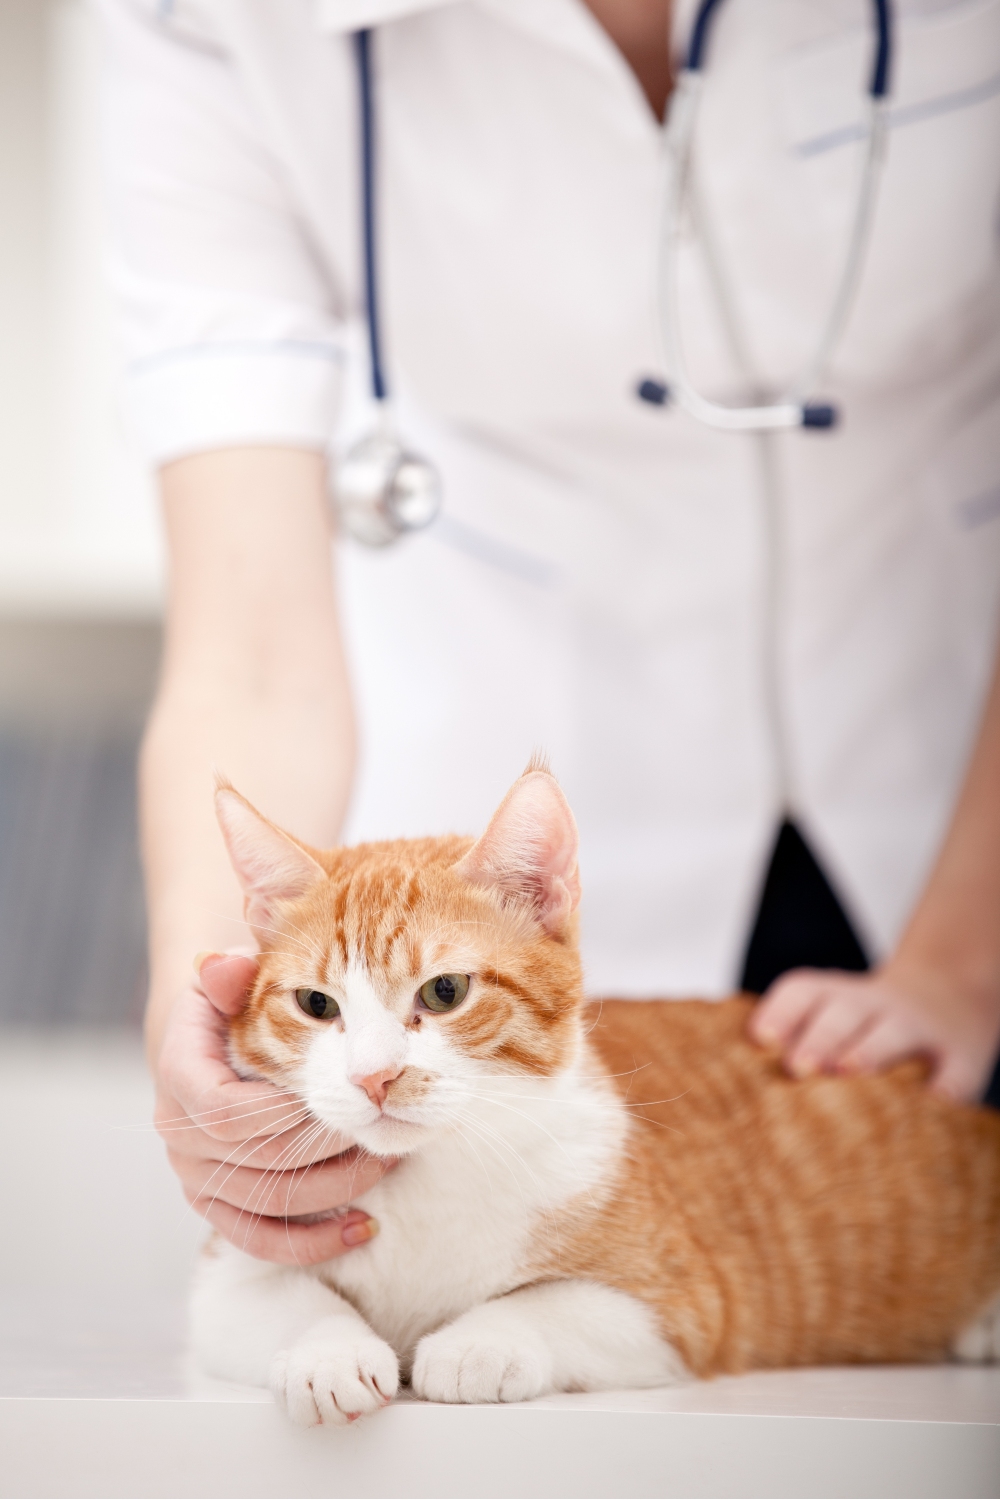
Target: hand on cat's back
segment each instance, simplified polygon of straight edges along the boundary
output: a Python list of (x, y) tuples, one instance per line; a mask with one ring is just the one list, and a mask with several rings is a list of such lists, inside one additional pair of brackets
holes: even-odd
[[(156, 1065), (156, 1127), (167, 1145), (168, 1157), (190, 1204), (238, 1248), (263, 1260), (302, 1265), (319, 1263), (368, 1241), (375, 1227), (362, 1210), (342, 1211), (381, 1177), (389, 1164), (343, 1151), (344, 1143), (328, 1131), (316, 1137), (315, 1125), (298, 1099), (262, 1081), (243, 1082), (230, 1067), (227, 1052), (227, 1018), (242, 1010), (257, 967), (255, 960), (239, 955), (209, 955), (201, 963), (198, 980), (182, 992), (173, 1008)], [(335, 1218), (313, 1220), (340, 1210)]]
[(978, 1099), (986, 1086), (1000, 1040), (1000, 1011), (988, 991), (984, 996), (941, 975), (891, 961), (880, 969), (864, 974), (804, 969), (794, 970), (776, 980), (751, 1015), (749, 1032), (755, 1041), (781, 1051), (787, 1070), (797, 1077), (820, 1072), (850, 1074), (878, 1072), (911, 1057), (923, 1057), (930, 1063), (930, 1087), (958, 1101), (970, 1102)]

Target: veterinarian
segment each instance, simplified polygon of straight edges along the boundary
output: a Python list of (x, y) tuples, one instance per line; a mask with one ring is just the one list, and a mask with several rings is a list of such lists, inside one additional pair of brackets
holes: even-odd
[[(262, 1257), (318, 1262), (373, 1232), (363, 1213), (329, 1217), (378, 1172), (341, 1158), (309, 1163), (270, 1089), (237, 1082), (226, 1061), (224, 1015), (240, 1006), (253, 960), (217, 955), (240, 943), (240, 900), (211, 816), (211, 770), (220, 768), (278, 823), (314, 844), (477, 828), (536, 745), (545, 747), (578, 815), (583, 848), (583, 944), (589, 990), (617, 996), (723, 994), (739, 982), (766, 994), (754, 1024), (794, 1070), (880, 1068), (915, 1052), (930, 1057), (933, 1086), (972, 1100), (987, 1088), (1000, 1039), (1000, 687), (994, 674), (1000, 582), (1000, 2), (896, 0), (887, 147), (851, 311), (815, 396), (837, 408), (835, 428), (720, 432), (678, 401), (642, 402), (636, 387), (665, 373), (655, 294), (662, 270), (662, 118), (698, 7), (646, 0), (105, 0), (107, 167), (130, 414), (159, 473), (172, 567), (163, 676), (142, 753), (142, 795), (153, 966), (148, 1028), (162, 1130), (188, 1197), (216, 1227)], [(672, 232), (678, 313), (691, 386), (723, 407), (765, 404), (812, 358), (836, 298), (856, 221), (873, 31), (867, 0), (797, 7), (726, 0), (713, 14), (688, 196)], [(434, 465), (444, 503), (433, 523), (380, 550), (332, 540), (331, 469), (374, 422), (366, 322), (374, 269), (395, 436)], [(367, 27), (376, 156), (364, 171), (355, 31)], [(367, 280), (362, 212), (367, 184), (375, 231)]]

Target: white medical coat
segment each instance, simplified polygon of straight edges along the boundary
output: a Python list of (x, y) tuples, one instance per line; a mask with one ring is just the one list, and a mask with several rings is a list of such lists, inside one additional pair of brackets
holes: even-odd
[[(102, 0), (107, 32), (106, 141), (129, 401), (153, 461), (233, 443), (327, 444), (361, 425), (358, 107), (349, 29), (376, 24), (379, 255), (387, 359), (405, 433), (443, 469), (446, 511), (431, 529), (379, 554), (345, 544), (340, 555), (345, 624), (361, 719), (363, 756), (347, 834), (353, 838), (478, 829), (535, 747), (548, 751), (581, 823), (584, 949), (589, 987), (618, 995), (723, 991), (734, 981), (777, 821), (786, 807), (799, 819), (874, 954), (893, 944), (935, 856), (968, 754), (994, 649), (1000, 588), (1000, 0), (902, 0), (898, 14), (890, 147), (861, 292), (823, 391), (844, 414), (837, 432), (725, 435), (635, 400), (636, 379), (661, 369), (654, 321), (660, 130), (629, 67), (579, 0), (174, 0)], [(717, 13), (696, 151), (696, 190), (680, 272), (688, 360), (701, 389), (722, 400), (778, 387), (812, 352), (841, 266), (855, 197), (872, 34), (866, 0), (732, 0)], [(733, 309), (728, 328), (708, 271), (710, 244)], [(679, 39), (690, 24), (690, 2), (676, 16)]]

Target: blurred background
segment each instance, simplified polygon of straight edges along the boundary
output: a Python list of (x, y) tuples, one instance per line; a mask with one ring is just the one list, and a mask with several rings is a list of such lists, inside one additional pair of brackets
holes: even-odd
[(103, 274), (102, 200), (98, 146), (98, 37), (85, 0), (0, 0), (0, 1128), (5, 1144), (0, 1181), (6, 1211), (0, 1245), (0, 1395), (134, 1395), (171, 1388), (184, 1331), (183, 1294), (201, 1227), (184, 1202), (151, 1124), (152, 1100), (140, 1039), (146, 968), (141, 881), (136, 844), (134, 758), (158, 670), (163, 561), (151, 481), (129, 443), (117, 407), (113, 337)]
[(151, 482), (128, 439), (117, 409), (113, 336), (103, 277), (102, 202), (98, 146), (98, 38), (85, 0), (0, 0), (0, 956), (0, 1026), (138, 1027), (141, 1014), (145, 969), (140, 873), (136, 853), (134, 764), (137, 742), (157, 672), (163, 563)]

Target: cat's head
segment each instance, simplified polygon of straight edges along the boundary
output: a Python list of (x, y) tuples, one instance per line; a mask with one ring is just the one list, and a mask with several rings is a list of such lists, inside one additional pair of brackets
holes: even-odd
[(246, 916), (261, 946), (260, 970), (246, 1009), (231, 1024), (231, 1051), (237, 1065), (297, 1093), (320, 1120), (378, 1155), (397, 1155), (416, 1149), (443, 1128), (460, 1128), (471, 1099), (497, 1087), (496, 1078), (554, 1076), (573, 1063), (579, 1046), (582, 985), (577, 939), (577, 833), (572, 813), (556, 781), (546, 770), (530, 767), (508, 793), (480, 840), (452, 837), (376, 843), (324, 852), (309, 848), (273, 825), (228, 784), (217, 790), (217, 813), (232, 861), (245, 893)]

